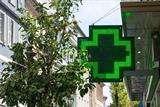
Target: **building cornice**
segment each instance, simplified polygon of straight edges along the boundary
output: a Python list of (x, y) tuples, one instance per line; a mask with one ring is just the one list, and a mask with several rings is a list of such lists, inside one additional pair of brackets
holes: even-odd
[(15, 11), (11, 10), (7, 5), (0, 0), (0, 6), (4, 7), (5, 10), (9, 10), (7, 11), (16, 19), (18, 19), (19, 18), (18, 13), (19, 12), (15, 13)]

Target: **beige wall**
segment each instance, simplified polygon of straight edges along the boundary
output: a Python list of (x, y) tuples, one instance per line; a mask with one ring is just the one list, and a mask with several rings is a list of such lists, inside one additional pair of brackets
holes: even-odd
[(98, 101), (103, 102), (103, 85), (97, 84), (96, 85), (96, 90), (97, 100), (100, 100)]
[(35, 0), (26, 0), (26, 7), (33, 16), (38, 16), (38, 12), (36, 11), (34, 5), (38, 2)]
[(95, 88), (91, 91), (90, 92), (90, 107), (96, 107), (96, 89)]
[(104, 102), (103, 89), (104, 84), (102, 83), (100, 84), (95, 84), (96, 87), (90, 92), (90, 107), (103, 107), (104, 106)]

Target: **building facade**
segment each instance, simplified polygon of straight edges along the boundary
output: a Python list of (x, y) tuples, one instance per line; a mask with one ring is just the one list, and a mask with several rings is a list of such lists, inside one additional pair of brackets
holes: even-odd
[[(0, 73), (3, 69), (2, 62), (5, 62), (12, 61), (10, 57), (11, 57), (12, 53), (9, 49), (9, 47), (11, 47), (14, 43), (19, 42), (21, 37), (20, 36), (19, 27), (20, 29), (20, 27), (18, 23), (18, 19), (20, 15), (20, 13), (16, 10), (19, 8), (24, 8), (25, 6), (25, 0), (0, 0)], [(2, 105), (0, 105), (0, 106), (4, 106)], [(0, 101), (1, 103), (1, 99)]]
[(37, 0), (26, 0), (26, 7), (31, 15), (36, 16), (38, 16), (38, 13), (35, 9), (34, 5), (36, 5), (38, 3)]
[(134, 52), (135, 58), (135, 75), (129, 75), (124, 78), (125, 80), (130, 99), (133, 100), (138, 100), (142, 99), (143, 101), (143, 107), (160, 107), (160, 82), (159, 78), (160, 66), (159, 67), (160, 61), (160, 30), (160, 1), (158, 0), (122, 0), (121, 5), (122, 19), (124, 34), (124, 36), (129, 37), (134, 37), (134, 42), (135, 54)]
[(104, 104), (106, 99), (103, 94), (103, 90), (104, 84), (102, 83), (98, 84), (97, 82), (95, 85), (95, 88), (94, 89), (90, 91), (90, 106), (88, 107), (104, 107)]
[(79, 93), (79, 92), (78, 90), (74, 96), (74, 99), (72, 107), (104, 107), (105, 105), (106, 96), (105, 98), (103, 94), (103, 89), (104, 85), (102, 82), (101, 84), (95, 83), (95, 88), (89, 91), (85, 96), (81, 97)]
[[(8, 46), (10, 47), (11, 46), (15, 43), (19, 41), (20, 39), (20, 35), (19, 30), (20, 26), (18, 24), (18, 19), (20, 14), (19, 13), (17, 10), (18, 8), (22, 8), (25, 7), (25, 0), (0, 0), (0, 63), (4, 62), (9, 61), (11, 61), (10, 57), (12, 53), (9, 49)], [(0, 72), (2, 69), (2, 65), (0, 64)]]

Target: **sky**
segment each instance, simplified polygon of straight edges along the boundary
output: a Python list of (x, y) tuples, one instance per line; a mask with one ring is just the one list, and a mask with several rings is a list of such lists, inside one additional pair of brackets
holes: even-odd
[[(82, 30), (85, 34), (87, 36), (89, 36), (89, 25), (92, 25), (94, 22), (94, 25), (122, 25), (121, 19), (120, 4), (120, 0), (83, 0), (82, 5), (80, 5), (79, 10), (79, 11), (75, 13), (76, 18), (78, 22), (78, 24)], [(105, 101), (106, 107), (109, 106), (112, 101), (112, 100), (109, 88), (110, 83), (104, 83), (106, 84), (103, 90), (104, 93), (103, 93), (107, 98), (106, 103)], [(106, 15), (112, 8), (114, 10), (110, 12), (112, 14)], [(98, 19), (102, 18), (100, 17), (104, 17), (96, 23), (95, 23)]]
[[(79, 9), (75, 14), (76, 19), (78, 22), (78, 24), (82, 30), (85, 34), (85, 36), (89, 36), (89, 25), (92, 25), (94, 22), (94, 25), (122, 25), (121, 19), (120, 4), (119, 6), (120, 0), (82, 0), (82, 5), (80, 5)], [(109, 106), (112, 101), (111, 95), (109, 91), (109, 83), (105, 83), (105, 86), (103, 90), (104, 94), (107, 98), (106, 102), (106, 107)], [(48, 1), (49, 0), (36, 0), (41, 2)], [(100, 17), (104, 17), (96, 23), (95, 23), (98, 19), (102, 18)], [(112, 8), (114, 10), (110, 12), (111, 13), (108, 13)], [(110, 14), (108, 16), (107, 13)]]
[(78, 21), (78, 23), (80, 27), (87, 37), (88, 35), (89, 37), (88, 33), (89, 35), (88, 29), (90, 24), (91, 25), (97, 20), (102, 17), (107, 13), (108, 13), (108, 11), (114, 8), (115, 7), (116, 7), (115, 9), (116, 11), (105, 17), (93, 25), (122, 25), (120, 11), (120, 6), (119, 4), (120, 0), (83, 0), (82, 5), (80, 5), (79, 10), (76, 14), (75, 12), (76, 18)]

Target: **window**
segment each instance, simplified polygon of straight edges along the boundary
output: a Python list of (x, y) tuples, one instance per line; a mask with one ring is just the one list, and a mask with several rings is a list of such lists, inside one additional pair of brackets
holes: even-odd
[(15, 28), (14, 25), (15, 27), (15, 22), (13, 20), (13, 18), (12, 20), (9, 16), (7, 21), (8, 25), (7, 30), (8, 35), (6, 37), (6, 42), (8, 45), (12, 45), (14, 42), (14, 35), (15, 31), (14, 33)]
[(14, 43), (15, 37), (14, 39), (15, 35), (15, 21), (4, 13), (4, 12), (0, 10), (0, 43), (4, 44), (5, 45), (11, 45)]
[(16, 0), (8, 0), (10, 4), (12, 4), (14, 7), (16, 4)]
[(4, 36), (5, 28), (4, 24), (5, 20), (5, 17), (4, 12), (3, 14), (0, 10), (0, 42), (3, 43), (4, 43)]
[(17, 8), (22, 8), (22, 0), (17, 0)]

